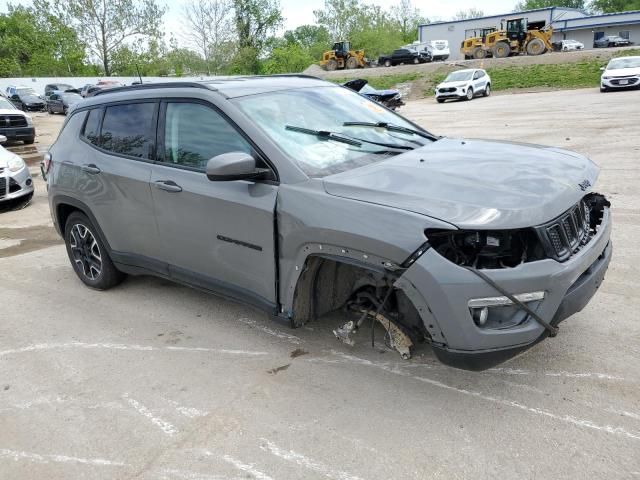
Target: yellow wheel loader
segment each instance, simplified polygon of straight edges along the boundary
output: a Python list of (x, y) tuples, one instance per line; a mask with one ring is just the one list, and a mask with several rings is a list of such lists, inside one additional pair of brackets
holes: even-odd
[(364, 68), (367, 64), (364, 50), (351, 50), (349, 41), (343, 41), (334, 43), (332, 50), (326, 51), (323, 53), (323, 57), (319, 64), (326, 70), (331, 71), (339, 69), (347, 69)]
[(460, 50), (465, 59), (481, 59), (485, 58), (491, 54), (491, 52), (484, 48), (487, 36), (496, 31), (496, 28), (486, 28), (474, 31), (475, 36), (466, 39), (462, 42)]
[(549, 26), (543, 29), (528, 29), (527, 18), (519, 18), (506, 21), (506, 28), (501, 25), (503, 28), (488, 35), (484, 47), (487, 52), (491, 52), (492, 56), (496, 58), (502, 58), (523, 53), (530, 55), (539, 55), (552, 50), (551, 38), (554, 30)]

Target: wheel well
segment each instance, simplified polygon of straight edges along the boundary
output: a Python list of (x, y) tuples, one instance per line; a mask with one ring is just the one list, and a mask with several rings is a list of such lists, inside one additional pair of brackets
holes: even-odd
[(294, 295), (292, 325), (298, 327), (329, 313), (347, 307), (355, 298), (365, 292), (381, 301), (385, 297), (389, 288), (393, 289), (388, 301), (384, 306), (384, 310), (393, 314), (403, 326), (415, 333), (417, 337), (424, 338), (428, 336), (418, 312), (411, 301), (402, 290), (392, 287), (398, 276), (389, 272), (354, 263), (348, 259), (339, 259), (313, 255), (307, 258), (304, 269), (297, 282)]
[(67, 204), (62, 203), (57, 206), (56, 210), (56, 214), (58, 225), (63, 236), (64, 236), (64, 232), (67, 219), (73, 212), (78, 211), (87, 214), (79, 208), (75, 206)]

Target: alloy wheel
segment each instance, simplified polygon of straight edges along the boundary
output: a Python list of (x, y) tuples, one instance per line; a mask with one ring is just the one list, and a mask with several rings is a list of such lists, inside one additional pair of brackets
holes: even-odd
[(84, 276), (91, 280), (95, 280), (102, 272), (102, 258), (100, 248), (92, 232), (84, 224), (75, 224), (72, 228), (70, 234), (69, 243), (73, 258), (75, 262), (80, 268)]

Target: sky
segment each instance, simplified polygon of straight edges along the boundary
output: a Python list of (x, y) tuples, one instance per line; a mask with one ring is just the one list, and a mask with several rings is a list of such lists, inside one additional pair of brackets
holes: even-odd
[[(471, 0), (413, 0), (414, 5), (419, 8), (423, 16), (433, 21), (451, 19), (458, 11), (468, 9), (472, 7), (479, 8), (487, 15), (506, 13), (513, 10), (517, 0), (485, 0), (481, 3)], [(301, 25), (314, 23), (313, 11), (323, 8), (325, 0), (280, 0), (281, 7), (285, 22), (284, 30), (293, 29)], [(158, 4), (165, 4), (168, 10), (165, 16), (165, 34), (177, 33), (176, 37), (180, 39), (179, 31), (183, 28), (181, 19), (182, 13), (182, 5), (188, 0), (158, 0)], [(398, 2), (394, 0), (362, 0), (366, 3), (378, 5), (386, 9)], [(0, 0), (0, 12), (7, 12), (7, 3), (29, 5), (30, 1)]]

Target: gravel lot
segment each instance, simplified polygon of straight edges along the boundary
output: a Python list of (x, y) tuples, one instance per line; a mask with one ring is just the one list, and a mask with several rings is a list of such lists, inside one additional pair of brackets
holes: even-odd
[(0, 479), (309, 479), (362, 480), (367, 479), (640, 478), (640, 335), (638, 281), (640, 277), (639, 90), (606, 94), (588, 90), (499, 96), (441, 105), (430, 99), (409, 103), (402, 113), (440, 134), (522, 141), (572, 148), (590, 156), (603, 167), (598, 189), (611, 197), (614, 215), (614, 257), (606, 280), (589, 307), (561, 325), (561, 333), (498, 368), (478, 374), (442, 367), (428, 351), (407, 362), (392, 352), (368, 348), (365, 336), (353, 349), (334, 340), (330, 329), (340, 322), (337, 314), (301, 330), (289, 330), (249, 307), (153, 278), (135, 277), (109, 292), (95, 292), (84, 287), (72, 272), (63, 247), (51, 232), (44, 183), (37, 177), (37, 196), (27, 209), (0, 213), (0, 302), (3, 306), (0, 327)]

